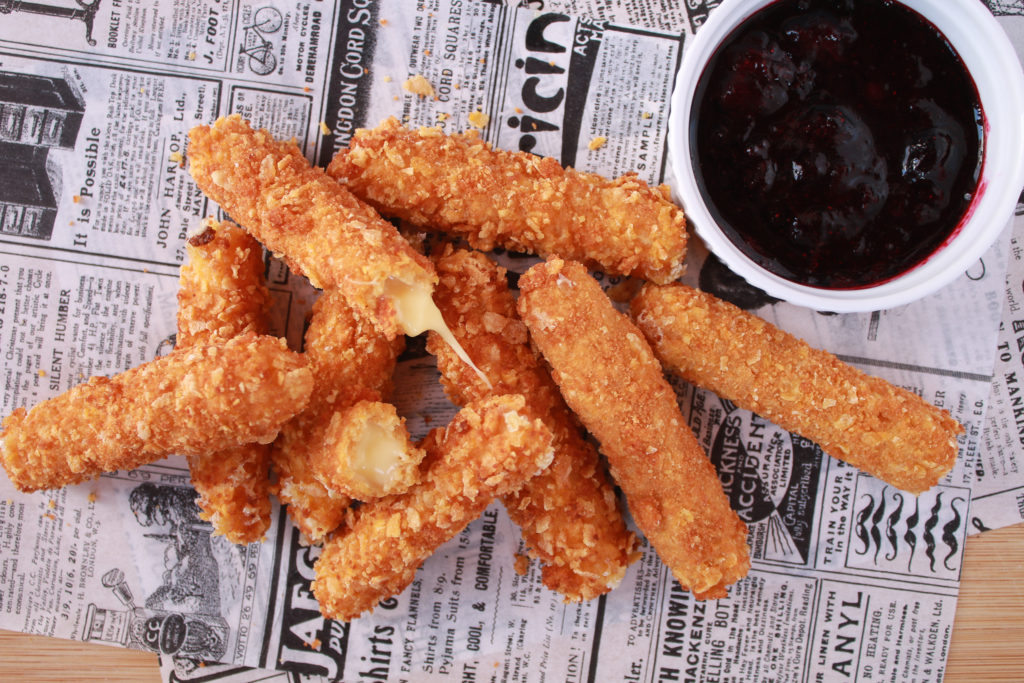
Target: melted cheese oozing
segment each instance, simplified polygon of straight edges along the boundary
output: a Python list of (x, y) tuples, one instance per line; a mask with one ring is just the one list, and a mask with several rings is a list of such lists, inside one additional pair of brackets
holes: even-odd
[(352, 471), (370, 487), (386, 490), (391, 484), (392, 473), (406, 458), (406, 442), (379, 425), (370, 422), (365, 425), (351, 456)]
[(404, 333), (409, 336), (416, 336), (427, 330), (431, 330), (440, 335), (462, 361), (469, 365), (488, 387), (492, 386), (484, 373), (475, 365), (446, 324), (440, 311), (432, 299), (432, 292), (424, 287), (416, 287), (391, 277), (384, 284), (385, 295), (391, 299), (395, 305), (397, 322)]

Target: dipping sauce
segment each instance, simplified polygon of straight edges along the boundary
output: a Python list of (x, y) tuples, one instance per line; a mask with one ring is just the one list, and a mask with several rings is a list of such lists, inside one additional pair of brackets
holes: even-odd
[(788, 280), (822, 288), (843, 289), (871, 286), (895, 277), (923, 261), (957, 229), (975, 194), (982, 163), (983, 121), (977, 90), (958, 55), (935, 27), (911, 9), (889, 0), (779, 0), (748, 18), (721, 43), (700, 78), (694, 102), (696, 122), (690, 127), (697, 181), (712, 213), (732, 242), (763, 267)]

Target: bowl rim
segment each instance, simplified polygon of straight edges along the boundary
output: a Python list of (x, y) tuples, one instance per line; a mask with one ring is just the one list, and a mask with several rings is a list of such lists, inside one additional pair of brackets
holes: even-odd
[(808, 286), (780, 277), (752, 261), (720, 229), (706, 205), (693, 174), (690, 144), (690, 117), (696, 86), (706, 63), (722, 40), (739, 24), (774, 0), (723, 0), (684, 51), (671, 98), (668, 128), (669, 161), (675, 190), (695, 232), (727, 267), (771, 296), (814, 309), (833, 312), (868, 312), (906, 304), (935, 292), (963, 274), (1002, 233), (1012, 215), (1024, 182), (1024, 72), (1014, 47), (990, 11), (979, 0), (897, 0), (935, 25), (956, 49), (975, 82), (982, 105), (984, 125), (983, 158), (976, 195), (958, 229), (933, 254), (900, 275), (876, 285), (853, 289), (827, 289)]

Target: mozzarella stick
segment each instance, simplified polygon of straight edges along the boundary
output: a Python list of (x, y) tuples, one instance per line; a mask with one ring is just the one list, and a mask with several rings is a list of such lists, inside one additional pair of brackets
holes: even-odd
[(130, 469), (176, 453), (212, 454), (243, 443), (272, 441), (283, 424), (306, 406), (312, 389), (312, 376), (302, 355), (289, 351), (282, 339), (248, 334), (223, 342), (179, 350), (112, 377), (96, 377), (34, 407), (30, 412), (21, 407), (3, 420), (2, 461), (11, 481), (22, 491), (55, 488), (93, 478), (104, 472)]
[[(271, 296), (264, 283), (263, 249), (255, 239), (233, 224), (209, 222), (202, 232), (190, 238), (185, 246), (190, 260), (180, 269), (177, 323), (177, 348), (188, 348), (227, 339), (247, 333), (266, 334)], [(192, 483), (199, 496), (200, 518), (211, 522), (215, 534), (223, 534), (231, 543), (246, 544), (259, 540), (269, 527), (271, 510), (269, 483), (269, 444), (251, 443), (208, 454), (188, 456)]]
[(283, 258), (294, 272), (305, 274), (316, 288), (336, 288), (390, 339), (400, 333), (415, 335), (427, 328), (417, 328), (416, 314), (428, 307), (436, 276), (428, 260), (412, 248), (395, 227), (316, 167), (312, 167), (294, 142), (276, 141), (266, 130), (254, 130), (237, 115), (191, 129), (188, 153), (191, 174), (200, 188), (270, 250)]
[(618, 311), (581, 264), (554, 259), (529, 269), (520, 279), (519, 311), (532, 339), (552, 368), (552, 375), (568, 405), (600, 443), (616, 482), (621, 486), (637, 524), (683, 588), (690, 590), (697, 599), (725, 597), (727, 586), (744, 576), (749, 568), (749, 550), (746, 543), (746, 526), (729, 506), (714, 469), (678, 409), (677, 398), (641, 332)]
[(404, 337), (386, 339), (367, 318), (349, 304), (338, 290), (325, 291), (314, 305), (312, 318), (305, 339), (305, 351), (315, 381), (308, 408), (284, 426), (270, 453), (278, 479), (274, 489), (307, 543), (319, 543), (344, 520), (351, 498), (343, 493), (329, 491), (321, 482), (310, 454), (323, 443), (335, 413), (348, 408), (360, 400), (379, 401), (390, 392), (391, 380), (397, 358), (404, 346)]
[(634, 536), (626, 527), (613, 490), (593, 446), (585, 440), (542, 362), (528, 344), (526, 327), (519, 319), (514, 298), (502, 269), (481, 253), (449, 249), (435, 264), (440, 279), (434, 298), (460, 344), (490, 381), (488, 387), (433, 334), (428, 339), (427, 350), (436, 355), (446, 393), (458, 405), (500, 394), (521, 394), (526, 398), (525, 415), (542, 420), (553, 436), (554, 456), (551, 465), (518, 490), (502, 498), (512, 520), (520, 527), (530, 555), (542, 562), (542, 580), (547, 587), (564, 595), (567, 601), (589, 600), (609, 591), (621, 581), (629, 564), (638, 558)]
[(419, 565), (440, 546), (478, 517), (495, 497), (514, 491), (552, 460), (551, 435), (539, 420), (531, 420), (523, 414), (524, 399), (520, 396), (500, 396), (473, 403), (462, 409), (446, 428), (432, 431), (421, 444), (427, 452), (421, 481), (404, 494), (383, 498), (359, 508), (353, 527), (329, 539), (315, 566), (313, 589), (324, 617), (349, 620), (373, 609), (380, 600), (399, 593), (410, 584)]
[(326, 430), (323, 440), (312, 447), (310, 454), (311, 463), (318, 478), (329, 491), (341, 493), (361, 501), (367, 501), (405, 491), (419, 479), (419, 466), (425, 452), (411, 443), (404, 419), (400, 418), (394, 406), (383, 402), (362, 400), (346, 409), (335, 412)]
[(473, 132), (447, 136), (438, 128), (407, 129), (390, 117), (375, 129), (357, 129), (347, 150), (341, 150), (328, 167), (327, 173), (345, 184), (352, 192), (384, 214), (400, 218), (425, 229), (445, 231), (465, 237), (473, 247), (486, 251), (500, 245), (508, 249), (575, 259), (614, 274), (633, 275), (663, 283), (675, 280), (682, 274), (686, 245), (685, 216), (671, 201), (667, 186), (651, 187), (632, 173), (613, 180), (561, 167), (555, 159), (493, 149)]
[(633, 316), (662, 361), (670, 371), (802, 436), (818, 443), (826, 452), (898, 488), (917, 494), (931, 487), (953, 467), (958, 451), (957, 436), (964, 428), (944, 410), (940, 410), (917, 395), (849, 366), (828, 352), (810, 347), (806, 342), (726, 302), (683, 285), (645, 286), (631, 304)]

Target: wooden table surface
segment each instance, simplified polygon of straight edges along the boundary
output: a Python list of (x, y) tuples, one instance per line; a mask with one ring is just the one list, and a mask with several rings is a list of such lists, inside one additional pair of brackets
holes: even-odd
[[(968, 683), (998, 681), (1024, 681), (1024, 523), (985, 533), (967, 540), (961, 588), (946, 677), (946, 683)], [(160, 680), (156, 655), (93, 644), (87, 644), (0, 631), (0, 681), (15, 681), (28, 683), (71, 680), (78, 681), (120, 681), (136, 683), (156, 682)]]

